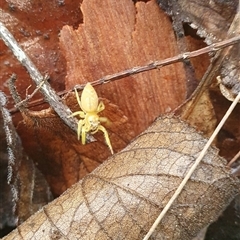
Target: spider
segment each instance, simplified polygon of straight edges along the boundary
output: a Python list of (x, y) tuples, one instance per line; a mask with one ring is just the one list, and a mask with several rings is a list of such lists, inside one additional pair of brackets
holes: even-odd
[(98, 96), (95, 90), (91, 84), (87, 83), (82, 92), (81, 99), (80, 101), (80, 99), (77, 91), (75, 87), (75, 92), (78, 104), (82, 110), (83, 111), (78, 111), (71, 114), (69, 117), (77, 116), (77, 115), (81, 118), (78, 122), (78, 127), (77, 131), (78, 139), (79, 140), (81, 134), (81, 139), (83, 146), (86, 142), (86, 134), (88, 133), (95, 134), (99, 129), (103, 132), (105, 139), (106, 142), (112, 154), (113, 154), (113, 150), (111, 144), (107, 130), (100, 124), (103, 122), (108, 122), (108, 119), (104, 117), (101, 117), (97, 114), (105, 109), (105, 107), (102, 101), (99, 102)]

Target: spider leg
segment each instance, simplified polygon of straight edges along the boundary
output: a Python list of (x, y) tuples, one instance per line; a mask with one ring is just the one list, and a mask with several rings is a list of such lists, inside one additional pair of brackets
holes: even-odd
[[(81, 101), (77, 91), (75, 87), (75, 92), (77, 100), (78, 103), (81, 109), (83, 110), (82, 106), (81, 105)], [(85, 112), (83, 111), (78, 111), (78, 112), (80, 116), (80, 118), (85, 118)], [(76, 114), (74, 116), (77, 114), (73, 113)]]
[(86, 142), (86, 130), (84, 125), (81, 129), (81, 133), (82, 143), (84, 146)]
[(85, 112), (81, 111), (78, 111), (80, 118), (86, 119), (85, 118), (86, 115)]
[(80, 98), (78, 94), (76, 87), (74, 90), (75, 90), (75, 94), (77, 99), (77, 101), (80, 107), (81, 107), (81, 103)]
[(81, 119), (82, 118), (85, 118), (85, 113), (82, 111), (78, 111), (76, 112), (75, 112), (68, 116), (68, 118), (71, 117), (79, 115)]
[(100, 130), (104, 133), (104, 137), (107, 144), (112, 154), (114, 153), (112, 148), (108, 133), (106, 129), (101, 125), (99, 125), (98, 128)]
[(103, 123), (108, 122), (109, 122), (108, 118), (104, 117), (99, 117), (99, 121), (101, 122), (105, 122)]
[(104, 110), (105, 108), (105, 106), (103, 102), (101, 101), (100, 101), (98, 106), (97, 109), (97, 113), (98, 113)]
[(102, 122), (105, 123), (106, 126), (110, 126), (112, 123), (108, 118), (104, 117), (99, 117), (99, 120), (102, 124)]
[[(84, 120), (79, 120), (78, 123), (78, 127), (77, 132), (78, 140), (80, 140), (80, 135), (83, 130), (84, 126), (83, 127), (84, 123)], [(82, 141), (83, 143), (83, 139), (82, 137)]]

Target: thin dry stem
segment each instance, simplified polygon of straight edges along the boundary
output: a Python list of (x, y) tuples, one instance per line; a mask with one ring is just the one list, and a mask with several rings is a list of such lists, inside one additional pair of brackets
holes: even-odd
[(231, 160), (228, 164), (227, 166), (230, 167), (231, 167), (231, 166), (240, 156), (240, 149), (239, 151)]
[(148, 240), (149, 238), (155, 230), (158, 225), (169, 209), (173, 203), (179, 195), (195, 170), (203, 158), (206, 153), (206, 152), (219, 132), (226, 121), (230, 115), (240, 99), (240, 93), (238, 93), (237, 97), (236, 97), (220, 122), (216, 128), (212, 135), (207, 142), (200, 154), (191, 168), (177, 189), (171, 198), (158, 217), (143, 240)]
[[(147, 65), (141, 66), (137, 66), (130, 69), (125, 70), (121, 72), (110, 75), (108, 75), (102, 78), (92, 82), (91, 83), (93, 86), (105, 83), (116, 80), (132, 75), (147, 71), (160, 68), (180, 61), (187, 59), (196, 57), (203, 54), (212, 52), (212, 53), (216, 52), (221, 49), (237, 43), (240, 42), (240, 35), (234, 37), (211, 45), (191, 52), (186, 52), (173, 57), (164, 59), (165, 60), (153, 61)], [(82, 89), (83, 89), (84, 85), (80, 85), (82, 86), (78, 86), (75, 88)]]
[[(4, 25), (4, 24), (0, 22), (0, 37), (8, 47), (10, 49), (11, 49), (14, 55), (25, 68), (26, 66), (26, 68), (35, 84), (39, 86), (44, 79), (44, 78), (31, 60), (21, 48), (13, 36)], [(68, 118), (68, 117), (71, 113), (71, 111), (67, 106), (62, 103), (60, 98), (47, 82), (44, 83), (39, 90), (44, 96), (46, 100), (59, 116), (72, 130), (77, 131), (77, 122), (76, 120), (72, 118)]]
[[(240, 42), (240, 35), (234, 37), (211, 45), (191, 52), (186, 52), (173, 57), (162, 60), (156, 61), (154, 61), (148, 64), (147, 65), (134, 67), (111, 75), (108, 75), (92, 82), (90, 83), (94, 86), (107, 83), (111, 81), (119, 80), (125, 77), (143, 72), (151, 70), (160, 68), (180, 61), (196, 57), (206, 53), (215, 52), (219, 51), (219, 50)], [(39, 99), (39, 100), (32, 101), (34, 102), (28, 104), (28, 106), (35, 106), (39, 104), (43, 101), (43, 99)], [(82, 84), (84, 85), (80, 85), (73, 87), (81, 90), (84, 88), (86, 84)], [(69, 92), (69, 90), (65, 90), (58, 93), (59, 96), (63, 95)], [(11, 114), (12, 113), (16, 112), (16, 109), (12, 108), (14, 109), (10, 109)], [(73, 91), (74, 89), (70, 90)]]
[(44, 79), (34, 90), (31, 94), (29, 94), (27, 93), (29, 88), (32, 86), (30, 85), (26, 90), (26, 98), (23, 100), (19, 102), (15, 105), (18, 109), (20, 107), (18, 106), (24, 105), (34, 96), (48, 79), (49, 77), (47, 74), (44, 78)]

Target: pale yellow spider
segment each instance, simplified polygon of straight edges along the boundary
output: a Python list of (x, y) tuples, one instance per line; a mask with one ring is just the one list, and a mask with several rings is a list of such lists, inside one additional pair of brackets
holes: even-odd
[(77, 90), (75, 89), (76, 98), (79, 105), (82, 110), (83, 111), (79, 111), (75, 112), (68, 117), (70, 117), (79, 115), (80, 119), (78, 123), (78, 127), (77, 131), (78, 139), (79, 141), (81, 135), (82, 144), (84, 145), (86, 142), (86, 134), (89, 133), (93, 134), (100, 130), (104, 133), (105, 140), (112, 154), (113, 154), (113, 150), (111, 144), (107, 130), (100, 124), (103, 122), (107, 122), (108, 120), (107, 118), (98, 116), (98, 113), (104, 110), (105, 108), (103, 102), (99, 101), (98, 96), (95, 90), (90, 83), (87, 83), (82, 92), (81, 99), (80, 101), (80, 99)]

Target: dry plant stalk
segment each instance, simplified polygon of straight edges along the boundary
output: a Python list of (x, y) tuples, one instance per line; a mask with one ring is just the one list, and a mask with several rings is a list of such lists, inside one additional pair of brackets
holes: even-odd
[[(5, 240), (16, 239), (17, 235), (21, 239), (50, 239), (54, 238), (63, 239), (142, 239), (156, 218), (158, 212), (162, 210), (191, 167), (207, 141), (191, 127), (177, 118), (170, 116), (160, 118), (125, 149), (108, 160), (78, 183), (25, 222), (3, 239)], [(174, 203), (171, 209), (165, 217), (163, 222), (159, 224), (153, 235), (153, 239), (191, 239), (203, 227), (218, 217), (222, 209), (238, 194), (240, 186), (239, 179), (232, 177), (225, 167), (226, 163), (224, 159), (218, 156), (218, 150), (210, 148), (186, 185), (184, 189)]]
[[(215, 43), (203, 48), (190, 52), (185, 52), (176, 56), (164, 59), (164, 60), (153, 61), (150, 63), (146, 65), (142, 66), (137, 66), (133, 68), (125, 70), (124, 71), (109, 75), (105, 76), (104, 77), (99, 79), (92, 82), (90, 83), (94, 86), (106, 83), (112, 81), (121, 79), (125, 77), (143, 72), (148, 71), (155, 69), (160, 69), (160, 68), (180, 61), (196, 57), (206, 53), (214, 53), (218, 51), (223, 48), (225, 48), (232, 45), (240, 42), (240, 35)], [(85, 84), (80, 86), (76, 86), (77, 89), (83, 89), (85, 85)], [(65, 92), (65, 91), (61, 93), (61, 94)]]
[(147, 234), (144, 238), (144, 240), (148, 240), (149, 238), (153, 233), (162, 219), (166, 214), (169, 209), (180, 194), (183, 189), (193, 173), (202, 160), (204, 156), (207, 152), (210, 146), (213, 142), (217, 135), (228, 118), (239, 101), (240, 99), (240, 93), (239, 93), (220, 122), (211, 136), (204, 147), (192, 166), (175, 192), (167, 204), (157, 218)]
[(0, 22), (0, 37), (4, 42), (12, 51), (15, 56), (28, 71), (32, 79), (35, 83), (37, 87), (41, 86), (39, 90), (44, 96), (47, 102), (49, 102), (49, 103), (59, 116), (72, 130), (76, 131), (77, 127), (77, 122), (72, 119), (68, 118), (68, 116), (71, 112), (71, 111), (66, 105), (62, 104), (61, 100), (60, 99), (56, 93), (46, 81), (45, 84), (42, 84), (42, 81), (45, 81), (45, 77), (41, 75), (41, 74), (34, 64), (31, 60), (21, 48), (13, 36), (4, 25), (4, 24)]
[[(222, 49), (240, 42), (240, 35), (215, 43), (203, 48), (190, 52), (186, 52), (173, 57), (168, 58), (163, 60), (154, 61), (146, 65), (142, 66), (137, 66), (133, 68), (127, 69), (123, 71), (109, 75), (103, 77), (92, 82), (90, 83), (94, 86), (95, 86), (122, 79), (122, 78), (143, 72), (148, 71), (155, 69), (159, 69), (165, 66), (184, 60), (193, 58), (202, 55), (206, 53), (214, 53)], [(41, 99), (30, 102), (27, 101), (29, 101), (35, 93), (43, 84), (43, 82), (40, 82), (40, 85), (36, 88), (32, 94), (31, 94), (25, 99), (18, 103), (16, 107), (18, 107), (22, 105), (27, 102), (29, 107), (30, 106), (34, 106), (39, 104), (45, 100)], [(76, 85), (74, 88), (81, 90), (85, 87), (86, 83), (81, 85)], [(68, 90), (65, 90), (57, 93), (59, 96), (66, 94), (70, 91)], [(10, 112), (13, 113), (18, 110), (14, 109), (11, 109)], [(51, 102), (48, 103), (52, 106)], [(73, 91), (74, 89), (70, 90)]]

